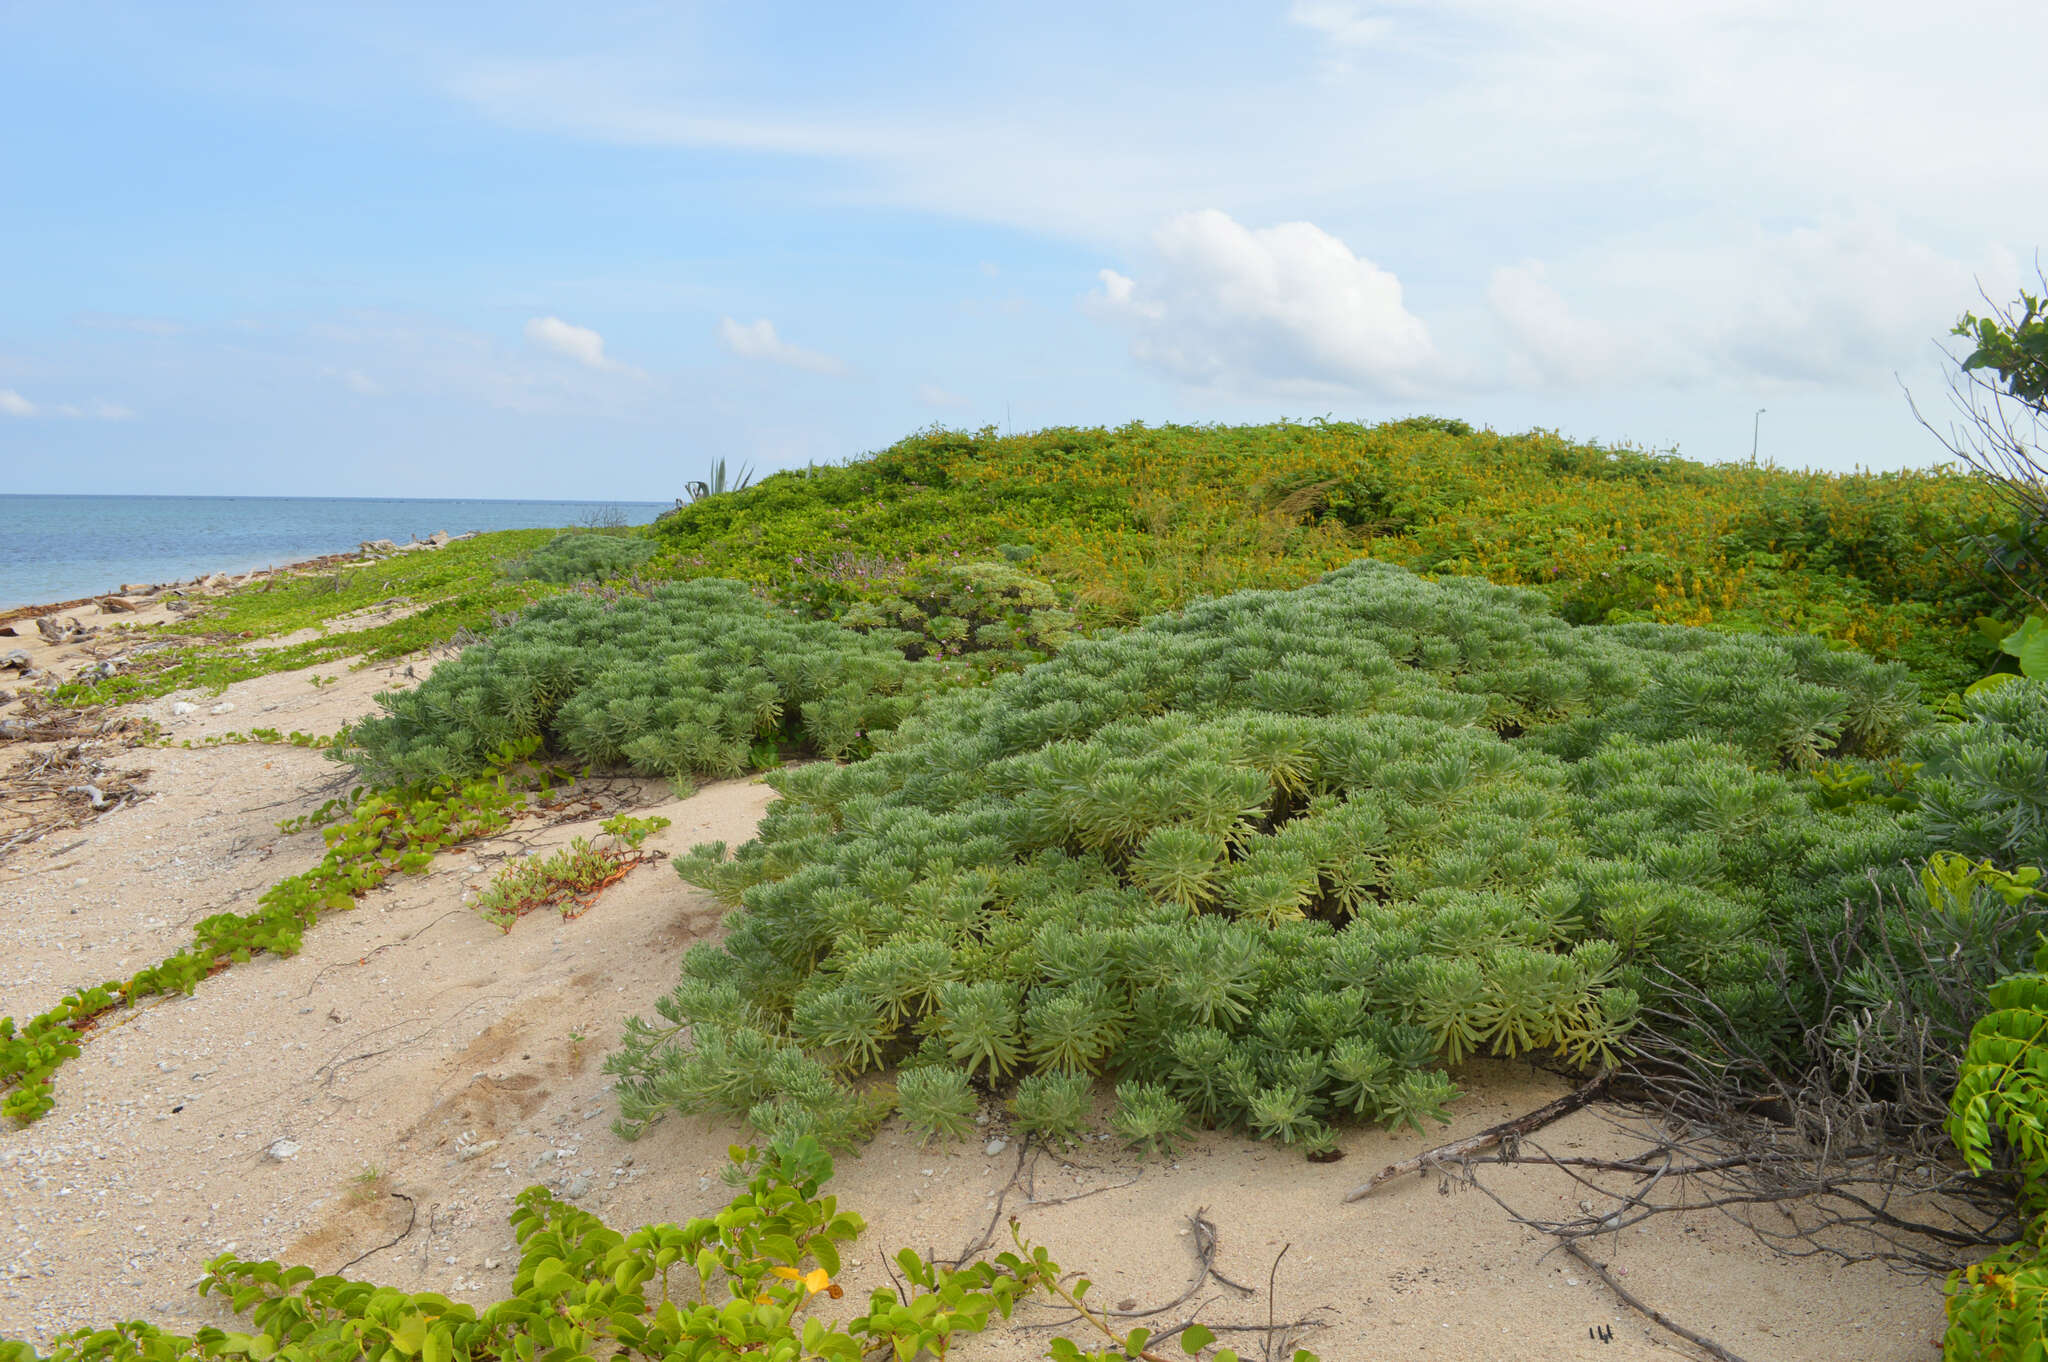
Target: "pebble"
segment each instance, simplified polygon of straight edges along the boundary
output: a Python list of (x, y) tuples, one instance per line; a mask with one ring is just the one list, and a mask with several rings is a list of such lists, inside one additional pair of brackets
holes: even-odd
[(172, 704), (171, 712), (174, 717), (184, 717), (196, 712), (198, 706), (186, 701), (177, 701)]
[(994, 1138), (989, 1141), (985, 1147), (985, 1155), (994, 1156), (1003, 1152), (1007, 1146), (1007, 1141), (1002, 1138)]
[(279, 1138), (266, 1148), (265, 1156), (272, 1161), (281, 1163), (296, 1156), (299, 1152), (301, 1147), (299, 1143), (288, 1138)]
[(233, 701), (224, 701), (213, 706), (209, 712), (214, 715), (219, 715), (233, 712), (236, 707)]

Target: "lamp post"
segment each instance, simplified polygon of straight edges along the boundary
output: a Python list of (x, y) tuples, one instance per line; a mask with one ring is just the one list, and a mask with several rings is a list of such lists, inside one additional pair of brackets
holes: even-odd
[(1760, 417), (1768, 409), (1758, 408), (1755, 413), (1753, 420), (1752, 463), (1756, 460), (1758, 449), (1758, 438), (1760, 431)]

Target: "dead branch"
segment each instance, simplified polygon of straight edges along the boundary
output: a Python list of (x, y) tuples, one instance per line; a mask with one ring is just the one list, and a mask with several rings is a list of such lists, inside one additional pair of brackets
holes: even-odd
[(1342, 1200), (1346, 1203), (1360, 1200), (1388, 1181), (1444, 1163), (1463, 1159), (1478, 1151), (1502, 1144), (1511, 1145), (1522, 1137), (1585, 1107), (1605, 1091), (1609, 1076), (1604, 1071), (1577, 1089), (1535, 1110), (1467, 1137), (1441, 1145), (1410, 1158), (1388, 1166), (1348, 1192)]
[(1609, 1272), (1606, 1265), (1594, 1260), (1575, 1242), (1567, 1240), (1563, 1244), (1565, 1251), (1596, 1274), (1620, 1300), (1655, 1324), (1701, 1348), (1721, 1362), (1745, 1362), (1741, 1357), (1717, 1342), (1680, 1324), (1625, 1289)]
[(389, 1195), (406, 1202), (409, 1208), (408, 1218), (404, 1229), (394, 1238), (359, 1255), (337, 1268), (334, 1275), (338, 1276), (370, 1257), (402, 1242), (412, 1233), (417, 1217), (417, 1203), (415, 1199), (401, 1192), (393, 1191)]

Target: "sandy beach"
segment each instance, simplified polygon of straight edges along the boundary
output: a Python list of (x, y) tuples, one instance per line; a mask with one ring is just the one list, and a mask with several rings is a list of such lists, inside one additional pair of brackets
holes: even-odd
[[(503, 933), (465, 905), (506, 859), (564, 843), (620, 808), (672, 819), (648, 846), (669, 855), (706, 840), (744, 841), (774, 793), (757, 778), (708, 784), (683, 798), (662, 782), (612, 778), (576, 787), (491, 840), (462, 847), (319, 923), (296, 958), (261, 958), (100, 1026), (57, 1080), (57, 1109), (33, 1126), (0, 1132), (0, 1334), (39, 1341), (83, 1324), (145, 1316), (185, 1330), (222, 1316), (191, 1290), (207, 1259), (232, 1249), (483, 1303), (503, 1291), (515, 1257), (505, 1215), (518, 1190), (543, 1181), (620, 1227), (692, 1216), (724, 1201), (718, 1172), (738, 1128), (678, 1116), (627, 1143), (610, 1130), (615, 1108), (601, 1064), (627, 1014), (650, 1014), (687, 944), (717, 936), (721, 909), (658, 862), (642, 866), (572, 921), (537, 912)], [(1700, 1352), (1628, 1308), (1546, 1236), (1519, 1226), (1489, 1197), (1431, 1175), (1409, 1177), (1349, 1206), (1343, 1193), (1383, 1165), (1543, 1104), (1570, 1085), (1527, 1064), (1470, 1064), (1452, 1128), (1427, 1135), (1348, 1129), (1342, 1162), (1318, 1165), (1240, 1136), (1205, 1133), (1170, 1159), (1142, 1160), (1105, 1138), (1063, 1152), (1017, 1140), (991, 1105), (972, 1143), (920, 1147), (892, 1121), (859, 1156), (842, 1158), (832, 1190), (870, 1223), (847, 1265), (848, 1307), (887, 1279), (882, 1262), (900, 1246), (956, 1257), (1011, 1215), (1061, 1263), (1095, 1278), (1098, 1298), (1159, 1330), (1196, 1314), (1257, 1353), (1268, 1319), (1302, 1321), (1294, 1340), (1330, 1359), (1698, 1356)], [(424, 655), (312, 683), (298, 671), (116, 709), (94, 721), (103, 731), (44, 742), (30, 726), (0, 730), (0, 768), (11, 770), (0, 845), (0, 1009), (20, 1019), (79, 986), (126, 974), (184, 945), (194, 921), (225, 908), (246, 911), (266, 886), (317, 861), (320, 836), (277, 829), (343, 789), (347, 774), (316, 751), (273, 744), (204, 745), (207, 738), (258, 727), (328, 734), (432, 670)], [(1938, 1284), (1822, 1257), (1782, 1259), (1721, 1213), (1703, 1210), (1593, 1241), (1593, 1252), (1642, 1300), (1747, 1359), (1907, 1359), (1927, 1356), (1942, 1330)], [(5, 618), (36, 673), (66, 677), (147, 644), (138, 631), (219, 585), (108, 606), (75, 603)], [(1641, 1115), (1597, 1105), (1544, 1130), (1540, 1143), (1560, 1153), (1620, 1155), (1641, 1147)], [(1527, 1216), (1561, 1216), (1587, 1194), (1554, 1169), (1486, 1169), (1486, 1185)], [(60, 752), (101, 779), (102, 811), (77, 794), (26, 805), (15, 797), (19, 772)], [(957, 1351), (965, 1359), (1037, 1356), (1059, 1315), (1037, 1306)], [(53, 640), (33, 622), (54, 616), (82, 626)], [(16, 694), (0, 715), (19, 726), (35, 707)]]

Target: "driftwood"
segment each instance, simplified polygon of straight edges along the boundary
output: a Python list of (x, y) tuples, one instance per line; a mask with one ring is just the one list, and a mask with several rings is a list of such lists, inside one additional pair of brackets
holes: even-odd
[(1516, 1140), (1585, 1107), (1603, 1093), (1609, 1077), (1604, 1071), (1574, 1091), (1540, 1108), (1467, 1137), (1435, 1147), (1409, 1159), (1389, 1165), (1348, 1192), (1343, 1199), (1345, 1204), (1362, 1199), (1386, 1182), (1445, 1162), (1456, 1161), (1499, 1144)]

